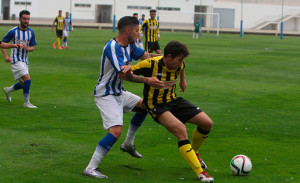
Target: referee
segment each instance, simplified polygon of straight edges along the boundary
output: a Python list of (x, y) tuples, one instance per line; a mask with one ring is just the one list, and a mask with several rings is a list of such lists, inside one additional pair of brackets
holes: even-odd
[(152, 9), (151, 11), (150, 9), (150, 16), (151, 18), (144, 21), (140, 27), (139, 30), (140, 35), (141, 33), (141, 32), (144, 28), (145, 38), (145, 49), (148, 53), (152, 53), (154, 50), (157, 54), (161, 54), (161, 50), (158, 42), (160, 38), (159, 31), (159, 22), (156, 18), (156, 10)]

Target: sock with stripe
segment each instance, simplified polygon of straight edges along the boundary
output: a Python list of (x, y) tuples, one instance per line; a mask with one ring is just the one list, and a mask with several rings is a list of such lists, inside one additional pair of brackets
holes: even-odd
[(203, 173), (203, 168), (202, 170), (201, 165), (189, 141), (190, 140), (184, 140), (179, 142), (178, 141), (178, 145), (180, 153), (184, 159), (192, 169), (196, 175), (197, 177), (202, 171)]
[(113, 135), (111, 133), (107, 133), (107, 135), (103, 138), (102, 138), (98, 144), (94, 153), (90, 161), (88, 166), (86, 167), (89, 169), (96, 169), (101, 161), (109, 151), (114, 144), (117, 140), (117, 138)]
[(193, 149), (197, 154), (199, 149), (206, 139), (208, 137), (209, 131), (205, 131), (198, 127), (194, 130), (192, 137), (192, 143), (191, 145)]
[(147, 115), (147, 113), (140, 113), (136, 112), (132, 118), (131, 121), (127, 134), (125, 141), (125, 143), (129, 145), (133, 145), (134, 143), (134, 139), (137, 132), (140, 126), (141, 126)]
[(23, 90), (24, 100), (25, 102), (29, 102), (30, 92), (31, 80), (26, 80), (25, 82), (24, 80)]

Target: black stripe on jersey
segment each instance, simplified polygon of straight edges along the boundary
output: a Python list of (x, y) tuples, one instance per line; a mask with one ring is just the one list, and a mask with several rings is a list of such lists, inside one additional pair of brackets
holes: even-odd
[[(144, 89), (143, 93), (144, 99), (148, 99), (150, 87), (150, 85), (144, 84)], [(152, 75), (152, 74), (154, 67), (154, 60), (151, 60), (151, 68), (149, 73), (150, 73), (149, 77), (153, 76)], [(143, 103), (147, 105), (145, 106), (148, 106), (148, 100), (143, 100)]]
[[(163, 97), (163, 103), (166, 103), (167, 101), (167, 95), (169, 91), (169, 88), (168, 88), (164, 90)], [(169, 73), (171, 72), (167, 72), (166, 81), (170, 81), (171, 74)]]
[[(157, 77), (160, 81), (162, 76), (163, 63), (163, 59), (162, 59), (160, 60), (159, 61), (158, 66), (158, 70), (156, 74), (157, 74)], [(153, 105), (156, 105), (157, 104), (157, 100), (159, 93), (159, 89), (155, 89), (154, 91), (153, 98)]]

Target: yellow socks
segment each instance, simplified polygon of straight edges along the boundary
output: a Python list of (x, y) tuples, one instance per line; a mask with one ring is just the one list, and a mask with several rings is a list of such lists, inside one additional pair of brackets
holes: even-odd
[(200, 147), (206, 139), (208, 136), (209, 132), (203, 130), (198, 127), (194, 130), (192, 138), (192, 143), (191, 145), (193, 149), (197, 154)]
[(195, 173), (197, 177), (203, 170), (201, 167), (201, 165), (189, 141), (190, 140), (185, 140), (178, 142), (178, 145), (180, 153), (184, 159), (192, 169)]
[(56, 45), (60, 46), (60, 38), (58, 36), (57, 39), (55, 43), (53, 44), (58, 44)]

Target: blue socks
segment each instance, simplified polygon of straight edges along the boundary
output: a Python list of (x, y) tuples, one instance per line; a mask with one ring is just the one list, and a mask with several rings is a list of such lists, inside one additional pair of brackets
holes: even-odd
[(131, 120), (131, 124), (135, 125), (136, 127), (140, 127), (145, 119), (147, 115), (147, 113), (140, 113), (136, 112), (132, 118)]
[(14, 84), (13, 88), (16, 90), (22, 89), (23, 87), (19, 82), (15, 84)]
[(111, 133), (107, 133), (107, 135), (101, 139), (99, 143), (98, 142), (98, 146), (100, 146), (105, 149), (105, 150), (107, 153), (110, 149), (118, 139), (113, 135)]

